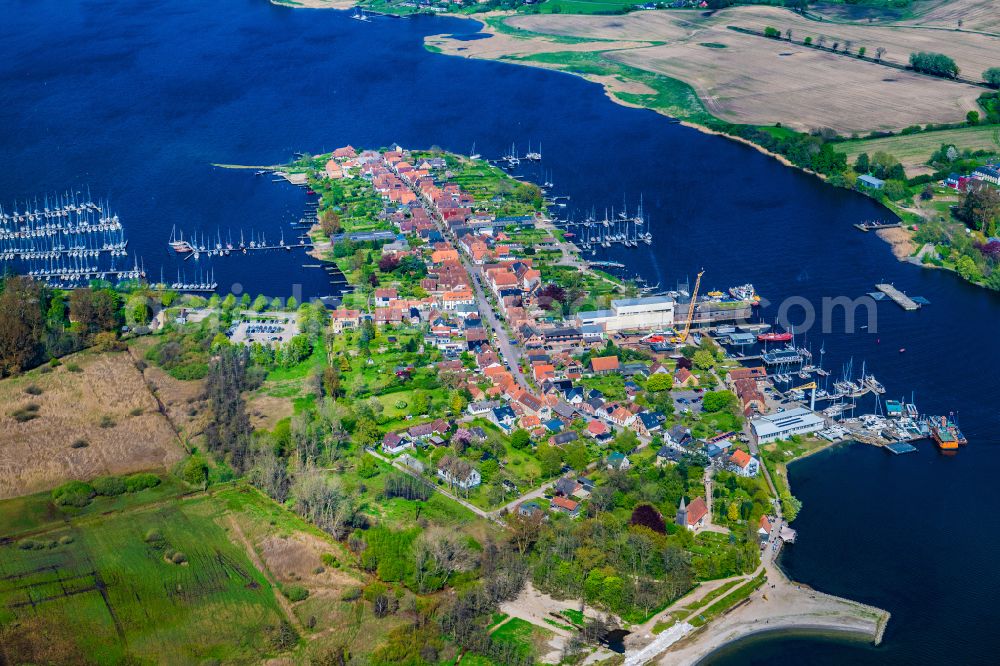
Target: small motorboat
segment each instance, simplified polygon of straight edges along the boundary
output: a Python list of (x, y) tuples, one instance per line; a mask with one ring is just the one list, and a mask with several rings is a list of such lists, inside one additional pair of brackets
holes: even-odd
[(904, 348), (900, 348), (899, 351), (899, 353), (905, 353), (906, 351), (906, 349)]

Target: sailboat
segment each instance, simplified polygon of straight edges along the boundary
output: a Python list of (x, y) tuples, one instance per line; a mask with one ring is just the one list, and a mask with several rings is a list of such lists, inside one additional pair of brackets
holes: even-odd
[(358, 7), (355, 12), (350, 18), (361, 21), (370, 21), (369, 15), (365, 14), (364, 8)]

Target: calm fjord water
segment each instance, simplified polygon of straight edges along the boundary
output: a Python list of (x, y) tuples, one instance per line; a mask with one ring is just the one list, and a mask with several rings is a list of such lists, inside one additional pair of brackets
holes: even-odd
[[(152, 278), (173, 279), (179, 266), (194, 278), (194, 261), (181, 263), (165, 248), (172, 226), (209, 233), (255, 229), (273, 239), (303, 212), (303, 191), (243, 172), (215, 169), (210, 163), (273, 164), (289, 160), (296, 151), (317, 152), (341, 145), (431, 147), (499, 156), (513, 143), (543, 142), (544, 168), (578, 211), (619, 205), (624, 194), (633, 207), (642, 193), (656, 243), (606, 253), (664, 288), (705, 266), (707, 285), (723, 288), (750, 280), (772, 304), (797, 295), (818, 307), (823, 297), (858, 297), (884, 279), (933, 303), (915, 314), (881, 302), (876, 329), (845, 336), (842, 315), (834, 317), (832, 333), (808, 332), (814, 352), (825, 340), (827, 369), (864, 360), (895, 397), (915, 395), (925, 413), (958, 412), (971, 445), (952, 457), (942, 457), (925, 441), (915, 455), (893, 457), (863, 446), (841, 447), (794, 465), (791, 480), (805, 507), (796, 523), (801, 539), (782, 559), (791, 576), (823, 590), (888, 608), (894, 615), (881, 648), (803, 637), (757, 639), (709, 659), (716, 664), (769, 663), (778, 657), (796, 663), (987, 663), (1000, 643), (991, 625), (1000, 582), (993, 556), (1000, 544), (994, 458), (998, 436), (1000, 296), (961, 284), (954, 276), (897, 263), (875, 235), (858, 233), (850, 224), (887, 215), (870, 200), (820, 183), (744, 146), (681, 127), (654, 113), (612, 105), (598, 87), (567, 75), (430, 54), (421, 47), (426, 34), (475, 32), (473, 23), (446, 19), (350, 21), (345, 13), (278, 8), (262, 0), (134, 0), (126, 3), (9, 0), (0, 12), (0, 164), (0, 203), (88, 186), (122, 216), (131, 244)], [(216, 260), (215, 277), (225, 290), (237, 283), (251, 293), (322, 295), (335, 292), (321, 270), (303, 268), (299, 252)], [(777, 315), (777, 305), (763, 309), (769, 321)]]

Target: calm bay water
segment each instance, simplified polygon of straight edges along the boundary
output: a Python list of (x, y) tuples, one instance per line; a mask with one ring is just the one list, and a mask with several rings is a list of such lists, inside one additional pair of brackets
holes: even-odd
[[(858, 233), (850, 224), (887, 215), (865, 197), (832, 188), (741, 145), (679, 126), (653, 113), (612, 105), (598, 87), (568, 75), (430, 54), (421, 48), (424, 35), (474, 33), (474, 23), (448, 19), (350, 21), (345, 13), (278, 8), (262, 0), (136, 0), (126, 3), (9, 0), (0, 14), (0, 164), (0, 203), (88, 186), (122, 215), (133, 253), (142, 257), (150, 277), (173, 280), (179, 267), (191, 278), (199, 268), (172, 256), (165, 245), (173, 225), (190, 232), (265, 231), (272, 240), (303, 214), (304, 192), (245, 172), (213, 169), (212, 163), (271, 164), (287, 161), (296, 151), (317, 152), (342, 145), (432, 147), (499, 157), (516, 141), (521, 151), (542, 141), (545, 170), (578, 212), (644, 201), (656, 242), (649, 247), (610, 250), (606, 255), (665, 288), (705, 267), (707, 286), (723, 288), (750, 280), (772, 304), (762, 314), (772, 321), (782, 300), (797, 296), (819, 309), (823, 297), (859, 297), (884, 279), (933, 303), (915, 314), (882, 302), (869, 331), (845, 335), (842, 313), (833, 317), (829, 333), (813, 327), (805, 338), (815, 353), (825, 341), (828, 370), (864, 360), (895, 397), (915, 397), (925, 413), (957, 411), (971, 444), (954, 457), (940, 456), (927, 441), (916, 454), (896, 458), (863, 446), (841, 447), (792, 466), (792, 486), (805, 505), (796, 525), (801, 541), (787, 550), (782, 563), (792, 576), (823, 590), (888, 608), (894, 615), (881, 648), (807, 637), (759, 638), (709, 659), (712, 664), (763, 663), (790, 657), (794, 663), (985, 663), (1000, 642), (989, 626), (1000, 580), (991, 557), (1000, 543), (993, 526), (1000, 504), (992, 490), (998, 433), (1000, 296), (967, 286), (953, 276), (898, 263), (875, 235)], [(337, 292), (322, 270), (301, 267), (312, 261), (295, 252), (202, 261), (226, 291), (232, 284), (253, 294), (318, 296)], [(800, 322), (801, 308), (791, 308), (789, 319)]]

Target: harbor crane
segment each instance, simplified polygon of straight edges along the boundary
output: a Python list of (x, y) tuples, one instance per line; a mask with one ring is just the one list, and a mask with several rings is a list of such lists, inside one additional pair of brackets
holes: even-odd
[(674, 344), (682, 344), (687, 340), (692, 323), (701, 280), (705, 271), (702, 269), (697, 275), (695, 286), (691, 296), (690, 305), (684, 327), (680, 334), (670, 339), (670, 342)]
[(816, 392), (817, 386), (816, 382), (811, 382), (801, 386), (795, 387), (789, 390), (791, 391), (811, 389), (811, 393), (810, 410), (815, 412), (815, 408)]

